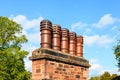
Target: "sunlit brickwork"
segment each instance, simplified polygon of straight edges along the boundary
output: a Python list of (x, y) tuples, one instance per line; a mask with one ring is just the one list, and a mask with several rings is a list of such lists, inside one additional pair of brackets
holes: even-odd
[(89, 66), (89, 61), (84, 58), (83, 55), (83, 38), (82, 36), (78, 36), (75, 32), (71, 32), (67, 29), (65, 28), (61, 28), (61, 26), (56, 24), (52, 25), (52, 22), (48, 20), (44, 20), (40, 22), (41, 40), (41, 48), (37, 49), (32, 52), (32, 56), (28, 58), (31, 60), (32, 60), (32, 80), (88, 80), (89, 69), (90, 65)]

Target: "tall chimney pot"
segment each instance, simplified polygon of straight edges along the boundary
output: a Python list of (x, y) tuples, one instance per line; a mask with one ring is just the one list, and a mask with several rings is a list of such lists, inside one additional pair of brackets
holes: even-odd
[(77, 36), (77, 37), (76, 50), (76, 55), (80, 57), (83, 57), (83, 36)]
[(73, 55), (75, 55), (76, 51), (76, 33), (74, 32), (70, 32), (69, 35), (69, 53)]
[(52, 42), (52, 49), (57, 50), (61, 51), (60, 50), (60, 41), (61, 33), (61, 29), (60, 25), (56, 24), (53, 24), (52, 27), (53, 31)]
[(48, 20), (43, 20), (40, 22), (40, 26), (41, 36), (41, 48), (51, 48), (51, 37), (52, 27), (52, 23)]
[(69, 51), (69, 30), (65, 28), (62, 28), (61, 33), (61, 51), (65, 53), (68, 53)]

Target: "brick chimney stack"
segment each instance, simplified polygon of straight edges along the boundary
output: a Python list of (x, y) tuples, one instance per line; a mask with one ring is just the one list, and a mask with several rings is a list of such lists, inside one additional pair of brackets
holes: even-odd
[(40, 22), (41, 40), (41, 47), (37, 49), (32, 52), (32, 56), (28, 58), (32, 61), (32, 76), (31, 80), (88, 80), (89, 76), (88, 78), (89, 69), (90, 65), (89, 66), (89, 61), (84, 58), (83, 57), (83, 37), (81, 36), (76, 36), (76, 33), (74, 32), (69, 32), (69, 30), (65, 28), (62, 28), (61, 30), (61, 26), (57, 24), (53, 24), (48, 20), (43, 20)]

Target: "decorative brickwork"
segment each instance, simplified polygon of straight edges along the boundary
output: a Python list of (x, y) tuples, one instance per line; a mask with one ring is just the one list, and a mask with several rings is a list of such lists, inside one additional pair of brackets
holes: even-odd
[[(33, 67), (36, 67), (34, 69), (36, 70), (33, 70), (33, 73), (32, 75), (33, 77), (34, 75), (33, 80), (40, 80), (44, 79), (51, 80), (82, 80), (83, 76), (83, 68), (78, 66), (72, 65), (67, 64), (59, 62), (46, 60), (39, 60), (39, 61), (39, 64), (36, 64), (37, 65)], [(33, 65), (35, 65), (35, 63), (38, 62), (38, 61), (34, 61), (33, 60)]]

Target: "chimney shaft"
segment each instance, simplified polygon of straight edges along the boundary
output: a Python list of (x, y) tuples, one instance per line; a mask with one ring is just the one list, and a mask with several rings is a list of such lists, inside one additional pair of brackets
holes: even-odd
[(53, 31), (52, 42), (52, 49), (57, 50), (61, 51), (60, 50), (60, 39), (61, 33), (61, 29), (60, 25), (55, 24), (53, 25), (52, 26)]
[(77, 44), (76, 49), (76, 55), (80, 57), (83, 57), (83, 36), (77, 36), (77, 41), (76, 46)]
[(64, 27), (61, 31), (61, 51), (67, 53), (69, 52), (69, 30), (65, 28)]
[(70, 32), (69, 35), (69, 53), (73, 55), (77, 54), (76, 53), (76, 33), (74, 32)]
[(41, 36), (41, 48), (51, 48), (51, 37), (52, 27), (52, 23), (48, 20), (43, 20), (40, 22), (40, 26)]

